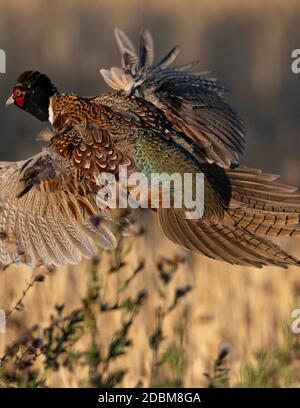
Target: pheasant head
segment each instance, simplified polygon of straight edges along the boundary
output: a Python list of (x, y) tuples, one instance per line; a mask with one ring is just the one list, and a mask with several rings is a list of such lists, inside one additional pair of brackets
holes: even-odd
[(46, 75), (36, 71), (24, 71), (18, 79), (14, 87), (11, 95), (6, 102), (6, 106), (13, 104), (31, 114), (41, 121), (48, 121), (49, 117), (49, 110), (50, 98), (58, 92), (56, 87), (52, 83), (50, 79)]

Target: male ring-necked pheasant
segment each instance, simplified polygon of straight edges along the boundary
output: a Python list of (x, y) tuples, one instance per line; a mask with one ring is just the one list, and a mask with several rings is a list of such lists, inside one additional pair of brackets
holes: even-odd
[(153, 64), (153, 39), (148, 31), (142, 31), (139, 54), (125, 33), (116, 29), (116, 37), (122, 56), (122, 67), (101, 71), (104, 78), (114, 91), (94, 97), (82, 97), (69, 93), (61, 94), (47, 76), (35, 71), (24, 72), (19, 78), (7, 103), (14, 104), (42, 121), (50, 121), (53, 132), (49, 147), (33, 158), (17, 163), (3, 163), (0, 172), (0, 264), (24, 262), (33, 266), (39, 263), (59, 265), (78, 262), (82, 257), (90, 257), (94, 253), (93, 240), (106, 249), (114, 246), (114, 235), (101, 224), (96, 226), (91, 223), (90, 216), (99, 213), (96, 202), (96, 195), (99, 188), (94, 178), (102, 172), (117, 173), (120, 164), (141, 172), (150, 177), (151, 173), (205, 173), (205, 197), (203, 218), (196, 220), (187, 219), (182, 208), (158, 208), (157, 212), (162, 229), (168, 238), (186, 248), (232, 264), (260, 266), (271, 264), (284, 267), (300, 262), (263, 236), (288, 236), (299, 235), (300, 195), (296, 188), (277, 183), (277, 176), (237, 165), (244, 146), (244, 128), (241, 121), (225, 99), (225, 88), (216, 80), (189, 70), (193, 64), (177, 68), (169, 68), (178, 53), (178, 47), (173, 48), (159, 64)]

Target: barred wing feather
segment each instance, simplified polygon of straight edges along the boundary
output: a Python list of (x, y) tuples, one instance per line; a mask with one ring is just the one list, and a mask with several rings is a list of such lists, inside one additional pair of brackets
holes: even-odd
[(108, 250), (115, 246), (115, 237), (108, 229), (101, 225), (95, 227), (90, 220), (90, 216), (98, 211), (93, 194), (80, 194), (74, 187), (75, 174), (72, 166), (49, 148), (28, 160), (14, 163), (0, 163), (0, 269), (14, 263), (24, 263), (34, 267), (43, 264), (49, 266), (59, 266), (67, 263), (76, 264), (83, 258), (91, 258), (96, 252), (95, 243)]

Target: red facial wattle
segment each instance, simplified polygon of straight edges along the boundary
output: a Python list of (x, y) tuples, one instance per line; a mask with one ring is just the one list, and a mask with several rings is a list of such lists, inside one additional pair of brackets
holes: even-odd
[(12, 95), (15, 102), (17, 106), (23, 108), (25, 103), (25, 96), (26, 92), (21, 90), (22, 89), (18, 88), (19, 87), (15, 88)]

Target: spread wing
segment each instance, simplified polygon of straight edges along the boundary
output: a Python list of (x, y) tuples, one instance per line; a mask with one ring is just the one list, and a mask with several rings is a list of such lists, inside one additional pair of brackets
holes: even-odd
[(197, 73), (188, 71), (196, 64), (191, 64), (177, 68), (169, 68), (170, 64), (174, 61), (179, 51), (178, 47), (173, 48), (160, 63), (153, 65), (154, 50), (152, 36), (147, 30), (141, 33), (140, 49), (138, 54), (130, 39), (120, 30), (116, 28), (115, 32), (122, 59), (122, 68), (113, 67), (109, 70), (101, 69), (101, 74), (108, 85), (114, 89), (124, 92), (128, 95), (133, 95), (144, 98), (162, 110), (173, 126), (193, 143), (195, 152), (199, 147), (200, 156), (210, 163), (214, 162), (223, 167), (231, 167), (236, 165), (244, 149), (244, 140), (245, 130), (242, 122), (236, 113), (225, 99), (226, 89), (217, 80), (202, 73)]
[(91, 258), (95, 253), (95, 243), (104, 248), (109, 249), (115, 247), (115, 236), (102, 224), (95, 226), (90, 219), (92, 215), (99, 213), (95, 199), (95, 182), (88, 180), (82, 172), (76, 169), (73, 163), (61, 157), (50, 147), (28, 160), (12, 163), (0, 163), (0, 269), (14, 263), (24, 263), (34, 267), (41, 264), (59, 266), (67, 263), (76, 264), (84, 257)]

